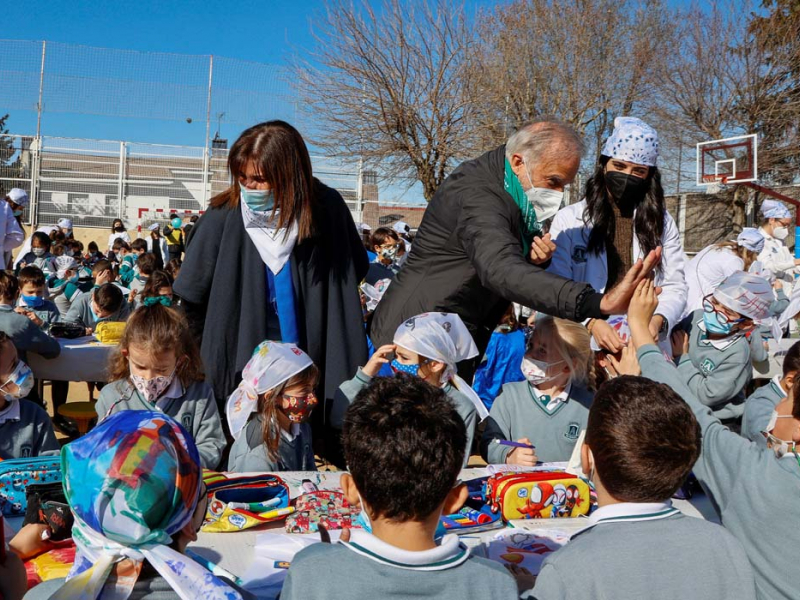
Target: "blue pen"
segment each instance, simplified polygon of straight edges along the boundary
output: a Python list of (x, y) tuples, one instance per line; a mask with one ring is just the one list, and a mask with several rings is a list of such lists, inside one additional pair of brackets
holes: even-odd
[(238, 586), (242, 586), (243, 582), (241, 579), (223, 568), (198, 554), (190, 549), (186, 549), (184, 554), (204, 567), (209, 571), (218, 577), (223, 577), (231, 581)]
[(535, 446), (530, 444), (524, 444), (526, 443), (497, 439), (497, 438), (492, 441), (497, 444), (517, 448), (522, 448), (535, 449)]

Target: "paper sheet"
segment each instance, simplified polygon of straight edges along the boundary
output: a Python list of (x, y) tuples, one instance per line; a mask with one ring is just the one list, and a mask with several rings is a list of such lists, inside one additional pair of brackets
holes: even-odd
[(569, 541), (570, 534), (564, 531), (552, 529), (537, 529), (532, 531), (508, 530), (497, 533), (494, 539), (487, 542), (487, 558), (505, 565), (512, 564), (527, 568), (534, 576), (539, 574), (543, 562), (548, 555), (557, 550)]

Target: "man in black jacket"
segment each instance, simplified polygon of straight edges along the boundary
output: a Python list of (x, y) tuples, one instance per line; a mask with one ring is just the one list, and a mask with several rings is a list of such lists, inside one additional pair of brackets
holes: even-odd
[(548, 120), (527, 124), (511, 137), (508, 143), (462, 164), (446, 179), (428, 206), (406, 263), (397, 275), (376, 310), (369, 334), (376, 348), (390, 342), (397, 327), (406, 319), (425, 312), (456, 312), (467, 324), (481, 353), (485, 350), (492, 331), (512, 301), (553, 316), (579, 321), (624, 313), (635, 287), (660, 261), (660, 248), (634, 265), (623, 280), (605, 295), (597, 292), (589, 285), (568, 280), (545, 271), (555, 246), (543, 232), (543, 222), (551, 218), (560, 204), (559, 192), (575, 178), (584, 146), (577, 133), (566, 124)]

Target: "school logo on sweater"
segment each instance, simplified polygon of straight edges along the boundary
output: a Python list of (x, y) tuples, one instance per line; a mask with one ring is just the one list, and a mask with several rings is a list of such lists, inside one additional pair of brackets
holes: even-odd
[(715, 370), (716, 366), (714, 362), (711, 359), (707, 358), (702, 361), (700, 367), (701, 371), (704, 375), (708, 375)]
[(585, 263), (587, 259), (586, 258), (587, 248), (584, 246), (578, 245), (574, 247), (572, 255), (572, 263)]
[(580, 431), (580, 424), (576, 422), (570, 422), (567, 429), (565, 433), (565, 438), (573, 441), (578, 439)]
[(191, 414), (184, 414), (181, 418), (182, 424), (186, 430), (190, 432), (193, 430), (192, 425), (193, 419)]
[(32, 446), (28, 444), (25, 444), (21, 446), (20, 450), (20, 454), (19, 458), (28, 458), (32, 456)]

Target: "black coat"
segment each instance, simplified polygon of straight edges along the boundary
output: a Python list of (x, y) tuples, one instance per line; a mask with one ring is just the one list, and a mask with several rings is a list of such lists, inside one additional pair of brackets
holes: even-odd
[(600, 316), (598, 295), (586, 283), (577, 283), (547, 272), (541, 267), (531, 264), (523, 250), (521, 236), (522, 213), (504, 187), (505, 147), (502, 146), (459, 166), (444, 182), (428, 205), (406, 263), (394, 279), (377, 308), (371, 326), (370, 337), (376, 347), (390, 343), (397, 327), (406, 319), (425, 312), (453, 312), (459, 314), (470, 329), (480, 350), (484, 350), (492, 331), (512, 301), (551, 315), (576, 320)]
[[(193, 328), (202, 335), (201, 350), (207, 377), (222, 408), (241, 378), (241, 372), (258, 344), (267, 338), (267, 293), (265, 265), (245, 230), (239, 206), (210, 209), (197, 221), (187, 244), (187, 253), (174, 289), (181, 298)], [(367, 361), (367, 348), (358, 285), (368, 269), (367, 256), (348, 209), (339, 193), (319, 183), (314, 218), (317, 234), (294, 247), (290, 260), (295, 291), (299, 333), (299, 346), (308, 353), (322, 374), (319, 389), (327, 400), (332, 400), (339, 384), (352, 378), (358, 367)]]

